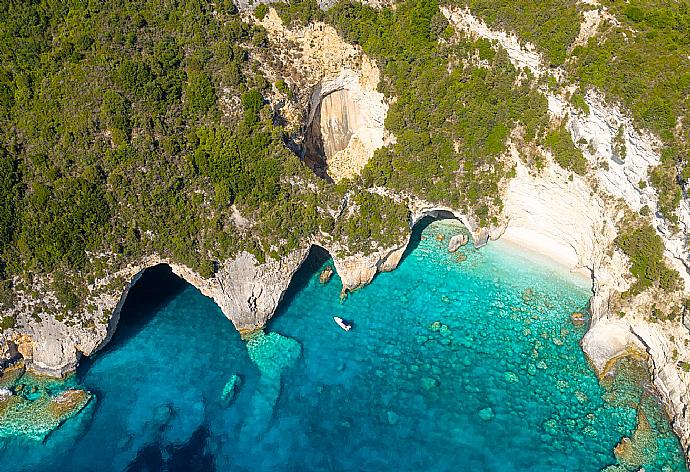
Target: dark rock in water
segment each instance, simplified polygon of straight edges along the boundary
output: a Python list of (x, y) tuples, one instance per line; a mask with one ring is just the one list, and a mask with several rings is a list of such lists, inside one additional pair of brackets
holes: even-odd
[(225, 385), (221, 394), (221, 400), (225, 401), (228, 404), (232, 402), (235, 396), (237, 391), (241, 385), (241, 379), (237, 374), (233, 374)]
[(325, 284), (329, 281), (333, 274), (333, 268), (329, 265), (322, 271), (319, 277), (319, 280), (321, 284)]
[(452, 253), (456, 252), (459, 248), (467, 244), (469, 240), (468, 236), (465, 234), (460, 234), (452, 236), (449, 242), (448, 251)]

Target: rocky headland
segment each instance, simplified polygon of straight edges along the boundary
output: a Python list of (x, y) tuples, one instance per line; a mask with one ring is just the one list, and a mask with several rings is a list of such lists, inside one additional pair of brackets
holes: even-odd
[[(274, 314), (293, 277), (315, 244), (329, 251), (345, 293), (370, 283), (378, 272), (395, 270), (408, 244), (411, 230), (424, 216), (457, 218), (469, 229), (476, 247), (502, 237), (556, 259), (573, 270), (585, 272), (592, 280), (591, 325), (581, 344), (597, 372), (602, 376), (612, 361), (633, 349), (647, 354), (650, 373), (687, 454), (690, 443), (690, 333), (683, 302), (690, 296), (690, 256), (685, 239), (690, 222), (690, 205), (683, 199), (677, 212), (679, 222), (671, 223), (660, 213), (657, 191), (649, 183), (649, 170), (660, 162), (660, 142), (650, 133), (638, 129), (617, 105), (606, 102), (602, 94), (592, 88), (584, 95), (588, 111), (573, 106), (566, 97), (572, 90), (552, 90), (544, 86), (551, 121), (564, 123), (575, 144), (581, 149), (590, 169), (582, 176), (561, 168), (547, 150), (536, 150), (544, 156), (545, 166), (539, 171), (523, 162), (520, 135), (512, 134), (505, 158), (514, 163), (515, 173), (502, 189), (504, 206), (497, 224), (482, 228), (473, 216), (438, 202), (429, 202), (412, 194), (377, 187), (369, 190), (405, 204), (410, 214), (408, 233), (388, 247), (375, 246), (364, 252), (350, 249), (347, 242), (325, 233), (301, 242), (298, 248), (283, 257), (261, 261), (246, 251), (219, 263), (211, 277), (204, 277), (181, 263), (150, 255), (90, 283), (87, 308), (81, 315), (82, 323), (66, 323), (49, 308), (58, 304), (47, 280), (36, 280), (33, 287), (18, 291), (18, 301), (11, 315), (16, 318), (15, 326), (0, 332), (0, 358), (6, 363), (21, 356), (32, 371), (60, 377), (76, 369), (81, 355), (91, 356), (106, 345), (117, 328), (120, 312), (129, 291), (146, 269), (162, 263), (170, 266), (173, 272), (214, 300), (241, 333), (260, 330)], [(358, 175), (376, 149), (394, 141), (383, 125), (389, 104), (377, 88), (380, 74), (376, 63), (355, 46), (349, 45), (329, 26), (319, 22), (305, 27), (287, 28), (272, 9), (260, 23), (285, 56), (261, 62), (268, 77), (284, 74), (293, 83), (311, 91), (293, 100), (276, 92), (271, 105), (292, 125), (293, 139), (315, 172), (336, 181)], [(633, 283), (628, 257), (614, 244), (627, 213), (638, 213), (644, 207), (648, 207), (648, 220), (663, 241), (665, 261), (681, 275), (682, 287), (668, 294), (653, 286), (633, 296), (624, 296)], [(515, 67), (528, 69), (535, 76), (560, 76), (564, 71), (547, 68), (535, 47), (506, 32), (492, 30), (467, 10), (442, 9), (454, 29), (491, 41), (505, 49)], [(582, 23), (581, 41), (591, 34), (604, 10), (592, 10)], [(625, 150), (625, 159), (619, 157), (621, 144)], [(343, 207), (352, 206), (345, 197)]]

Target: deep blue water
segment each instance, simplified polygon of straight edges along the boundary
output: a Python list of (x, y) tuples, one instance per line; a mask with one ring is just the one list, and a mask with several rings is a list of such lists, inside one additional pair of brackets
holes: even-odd
[[(252, 342), (250, 350), (213, 302), (163, 268), (150, 269), (129, 294), (115, 338), (107, 349), (80, 367), (77, 382), (97, 395), (94, 402), (41, 443), (15, 438), (0, 443), (0, 471), (238, 470), (362, 470), (597, 471), (616, 462), (612, 448), (637, 425), (633, 406), (608, 403), (578, 344), (586, 328), (572, 326), (570, 313), (585, 309), (589, 295), (588, 281), (498, 241), (480, 250), (464, 248), (465, 261), (446, 251), (448, 236), (461, 230), (455, 223), (444, 221), (430, 224), (396, 271), (377, 276), (374, 282), (340, 302), (338, 275), (322, 286), (317, 273), (328, 261), (313, 256), (299, 273), (279, 311), (266, 329), (273, 334)], [(654, 403), (655, 453), (646, 464), (647, 470), (684, 470), (679, 447), (658, 407)], [(234, 398), (221, 398), (225, 384), (235, 374), (242, 380)], [(346, 333), (334, 324), (333, 314), (352, 321), (355, 329)], [(443, 242), (435, 238), (440, 232), (447, 236)]]

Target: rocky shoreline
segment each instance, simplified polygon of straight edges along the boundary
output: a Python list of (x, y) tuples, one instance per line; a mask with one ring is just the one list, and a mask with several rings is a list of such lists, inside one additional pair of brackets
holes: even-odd
[[(404, 239), (389, 247), (377, 247), (368, 254), (349, 253), (346, 241), (335, 241), (327, 235), (307, 242), (283, 258), (262, 263), (246, 251), (222, 262), (209, 279), (183, 265), (152, 254), (90, 284), (90, 308), (81, 316), (81, 323), (67, 324), (54, 314), (33, 316), (41, 306), (59, 305), (50, 291), (39, 284), (31, 289), (40, 295), (39, 299), (29, 291), (21, 293), (15, 310), (16, 326), (0, 333), (0, 362), (22, 358), (33, 372), (59, 377), (75, 370), (82, 355), (90, 356), (106, 346), (117, 327), (120, 311), (130, 289), (148, 267), (169, 264), (173, 272), (214, 300), (241, 334), (260, 330), (276, 311), (295, 273), (306, 259), (313, 244), (325, 248), (333, 258), (333, 265), (342, 281), (344, 294), (371, 282), (377, 273), (396, 269), (409, 243), (411, 230), (424, 216), (457, 218), (468, 228), (477, 247), (516, 231), (532, 236), (517, 242), (535, 250), (549, 240), (557, 250), (540, 251), (575, 270), (588, 272), (592, 280), (591, 325), (581, 344), (596, 371), (601, 375), (612, 360), (631, 350), (647, 353), (649, 371), (687, 456), (690, 448), (690, 319), (683, 310), (675, 319), (669, 315), (690, 296), (690, 256), (685, 241), (690, 222), (690, 202), (683, 200), (678, 211), (679, 221), (676, 228), (660, 216), (658, 196), (649, 182), (648, 170), (660, 162), (660, 143), (650, 134), (636, 129), (631, 120), (616, 107), (607, 104), (598, 92), (590, 89), (584, 97), (590, 111), (577, 110), (566, 98), (567, 90), (558, 93), (545, 89), (551, 119), (566, 122), (573, 141), (580, 147), (592, 170), (584, 176), (574, 175), (555, 164), (547, 152), (545, 167), (538, 172), (524, 164), (519, 151), (519, 136), (510, 136), (510, 156), (516, 173), (503, 190), (504, 209), (498, 224), (490, 228), (480, 227), (472, 218), (453, 208), (379, 188), (370, 190), (406, 203), (410, 212), (410, 231)], [(375, 116), (367, 116), (355, 133), (365, 145), (331, 157), (340, 171), (330, 177), (337, 179), (358, 173), (375, 148), (392, 138), (386, 135), (381, 118), (388, 107), (375, 89), (379, 74), (374, 65), (355, 48), (347, 61), (326, 55), (306, 66), (305, 83), (319, 92), (310, 97), (309, 114), (312, 121), (318, 103), (328, 95), (325, 91), (347, 91), (378, 107)], [(680, 273), (684, 288), (670, 294), (653, 288), (627, 299), (620, 295), (630, 288), (629, 260), (614, 244), (620, 222), (626, 212), (638, 212), (645, 206), (650, 210), (648, 219), (664, 242), (666, 261)], [(493, 31), (467, 11), (443, 9), (444, 14), (456, 29), (496, 42), (505, 48), (515, 66), (528, 68), (536, 76), (557, 75), (561, 72), (546, 69), (536, 49), (503, 32)], [(320, 25), (295, 35), (276, 24), (275, 12), (270, 14), (265, 25), (272, 34), (310, 46), (312, 36), (325, 42), (334, 35)], [(625, 160), (613, 160), (614, 142), (620, 129), (624, 129)], [(337, 141), (351, 136), (334, 136)], [(346, 107), (348, 115), (357, 112)]]

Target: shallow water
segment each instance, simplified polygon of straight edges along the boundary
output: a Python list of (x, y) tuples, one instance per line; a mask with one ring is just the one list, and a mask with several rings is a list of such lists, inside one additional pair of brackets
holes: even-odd
[[(120, 326), (109, 348), (79, 369), (78, 382), (98, 399), (41, 443), (18, 439), (3, 440), (0, 452), (0, 470), (52, 471), (191, 470), (385, 470), (597, 471), (616, 462), (612, 450), (623, 436), (630, 436), (636, 425), (635, 401), (608, 402), (578, 345), (585, 329), (572, 326), (570, 313), (585, 308), (589, 295), (588, 281), (497, 241), (478, 251), (468, 247), (453, 255), (445, 250), (449, 236), (461, 230), (455, 223), (443, 221), (430, 224), (396, 271), (378, 276), (372, 284), (339, 301), (340, 282), (336, 274), (325, 286), (319, 283), (318, 270), (330, 262), (311, 258), (297, 276), (281, 308), (268, 327), (269, 334), (246, 345), (212, 301), (162, 268), (149, 271), (131, 292), (124, 309)], [(680, 450), (657, 403), (647, 394), (644, 409), (654, 429), (655, 453), (646, 459), (647, 470), (685, 470)], [(345, 333), (331, 319), (335, 314), (355, 323), (353, 331)], [(447, 236), (443, 242), (435, 238), (440, 232)], [(225, 385), (236, 374), (240, 381)]]

